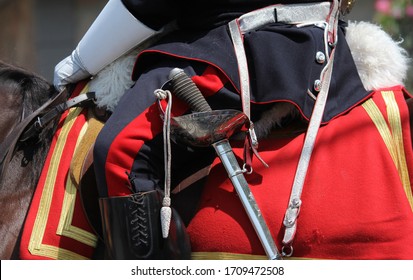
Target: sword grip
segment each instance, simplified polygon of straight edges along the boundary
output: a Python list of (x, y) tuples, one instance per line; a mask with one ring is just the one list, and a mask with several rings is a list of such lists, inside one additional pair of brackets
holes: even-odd
[(179, 98), (188, 104), (193, 111), (198, 112), (204, 112), (213, 111), (209, 105), (206, 101), (204, 97), (196, 85), (192, 80), (182, 69), (178, 68), (174, 68), (170, 73), (169, 77), (171, 81), (173, 93)]

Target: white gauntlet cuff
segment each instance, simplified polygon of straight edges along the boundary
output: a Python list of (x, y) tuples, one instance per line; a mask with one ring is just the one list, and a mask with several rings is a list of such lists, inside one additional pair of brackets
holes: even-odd
[(80, 64), (84, 67), (86, 71), (93, 75), (97, 74), (101, 70), (106, 66), (141, 43), (155, 34), (156, 32), (142, 23), (130, 13), (120, 0), (110, 0), (93, 23), (79, 43), (76, 49)]

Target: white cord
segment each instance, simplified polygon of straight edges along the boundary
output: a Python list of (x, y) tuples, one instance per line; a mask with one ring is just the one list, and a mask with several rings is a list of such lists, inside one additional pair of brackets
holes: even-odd
[(163, 129), (164, 151), (164, 162), (165, 160), (164, 169), (165, 173), (164, 194), (161, 211), (160, 218), (161, 216), (161, 225), (163, 238), (167, 238), (169, 234), (170, 225), (172, 213), (171, 208), (170, 188), (171, 182), (171, 157), (170, 126), (170, 122), (172, 103), (172, 96), (171, 92), (167, 90), (157, 89), (154, 93), (156, 97), (160, 100), (167, 100), (167, 105), (164, 114)]

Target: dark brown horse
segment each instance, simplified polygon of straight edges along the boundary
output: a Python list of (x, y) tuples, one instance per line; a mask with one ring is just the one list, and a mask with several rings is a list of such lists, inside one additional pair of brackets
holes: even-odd
[[(13, 154), (10, 161), (4, 162), (2, 158), (1, 164), (5, 169), (0, 182), (0, 235), (3, 239), (0, 243), (0, 259), (18, 258), (17, 252), (21, 231), (34, 191), (39, 176), (57, 124), (57, 120), (49, 123), (39, 134), (24, 142), (18, 141), (13, 151), (8, 151)], [(57, 94), (55, 88), (45, 79), (21, 68), (0, 62), (0, 145), (5, 145), (5, 139), (19, 123)]]

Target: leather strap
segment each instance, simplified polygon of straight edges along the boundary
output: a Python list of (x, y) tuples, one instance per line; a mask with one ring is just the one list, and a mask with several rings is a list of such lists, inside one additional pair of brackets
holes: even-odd
[[(0, 174), (0, 182), (2, 181), (4, 173), (11, 159), (17, 143), (19, 141), (23, 141), (27, 140), (38, 133), (43, 129), (45, 125), (60, 115), (61, 113), (69, 108), (76, 106), (81, 106), (87, 102), (95, 98), (95, 93), (88, 93), (74, 98), (65, 102), (63, 101), (69, 97), (66, 89), (64, 89), (51, 99), (19, 123), (4, 140), (0, 147), (0, 163), (1, 167)], [(53, 108), (40, 118), (39, 116), (49, 108)], [(33, 123), (33, 122), (37, 117), (39, 119)], [(28, 129), (27, 127), (32, 123), (32, 124)]]
[[(310, 4), (297, 4), (283, 5), (279, 4), (273, 5), (247, 13), (229, 23), (229, 29), (234, 48), (235, 53), (237, 60), (240, 79), (241, 94), (243, 111), (250, 119), (250, 87), (248, 65), (243, 42), (243, 35), (248, 32), (266, 24), (278, 22), (281, 22), (289, 24), (305, 24), (317, 22), (333, 21), (337, 17), (331, 16), (330, 9), (332, 7), (330, 2), (320, 2), (322, 3)], [(334, 31), (329, 30), (329, 34), (331, 33), (335, 35)], [(333, 38), (335, 41), (335, 36)]]
[(297, 220), (301, 205), (301, 196), (308, 168), (315, 142), (321, 122), (327, 100), (333, 65), (334, 48), (331, 56), (330, 65), (327, 65), (328, 69), (322, 83), (322, 87), (315, 104), (313, 113), (310, 120), (301, 154), (296, 172), (287, 210), (284, 219), (284, 226), (286, 227), (283, 242), (283, 244), (290, 245), (294, 237), (297, 225)]
[(38, 109), (20, 122), (10, 133), (3, 141), (0, 147), (0, 163), (1, 167), (0, 174), (0, 181), (2, 181), (4, 172), (8, 163), (11, 159), (12, 154), (14, 150), (18, 140), (23, 132), (26, 128), (33, 120), (35, 118), (42, 112), (46, 109), (56, 104), (65, 98), (67, 98), (67, 90), (62, 90), (52, 99), (51, 99)]
[(25, 141), (38, 134), (49, 122), (53, 120), (57, 117), (63, 112), (70, 108), (77, 106), (83, 106), (91, 101), (94, 101), (96, 96), (95, 92), (87, 92), (87, 93), (79, 95), (67, 101), (57, 105), (42, 116), (37, 118), (37, 120), (20, 136), (20, 141)]

